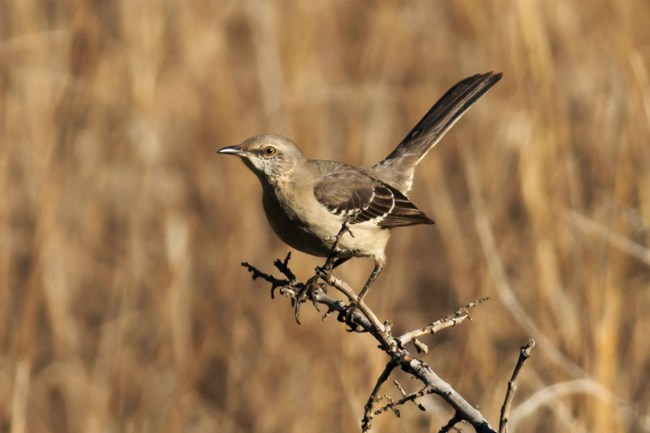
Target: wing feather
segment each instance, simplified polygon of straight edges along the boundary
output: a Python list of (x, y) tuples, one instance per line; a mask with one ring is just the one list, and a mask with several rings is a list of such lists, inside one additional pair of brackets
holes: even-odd
[(393, 187), (370, 176), (364, 172), (349, 166), (341, 165), (339, 169), (323, 175), (315, 185), (314, 194), (317, 200), (333, 214), (341, 217), (350, 224), (356, 224), (368, 221), (375, 221), (378, 226), (386, 228), (419, 224), (433, 224), (432, 220), (421, 211), (402, 193)]

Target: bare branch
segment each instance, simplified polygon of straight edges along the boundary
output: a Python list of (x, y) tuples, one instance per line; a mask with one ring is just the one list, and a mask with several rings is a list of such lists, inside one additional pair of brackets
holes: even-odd
[[(378, 415), (389, 410), (395, 410), (399, 406), (404, 404), (410, 401), (414, 402), (418, 398), (430, 394), (435, 393), (435, 391), (428, 387), (423, 387), (420, 391), (409, 394), (403, 393), (404, 395), (401, 399), (387, 404), (375, 411), (374, 415)], [(423, 410), (423, 408), (419, 405), (417, 406)]]
[(274, 265), (282, 274), (286, 276), (291, 283), (295, 283), (297, 280), (296, 276), (293, 273), (288, 266), (289, 261), (291, 258), (291, 252), (288, 252), (284, 260), (277, 259), (274, 261)]
[(321, 271), (317, 273), (327, 284), (335, 288), (347, 297), (351, 303), (356, 305), (372, 324), (375, 331), (379, 336), (378, 338), (383, 345), (390, 350), (396, 344), (393, 337), (387, 333), (387, 328), (367, 305), (363, 300), (359, 300), (355, 291), (345, 282), (335, 277), (329, 273), (325, 273)]
[(501, 411), (499, 429), (499, 433), (507, 433), (509, 417), (513, 398), (517, 388), (517, 380), (522, 367), (525, 362), (530, 356), (531, 352), (535, 345), (535, 340), (531, 339), (527, 344), (521, 347), (520, 354), (511, 377), (510, 382), (509, 380), (505, 399)]
[[(490, 299), (485, 297), (460, 307), (457, 311), (424, 327), (408, 332), (397, 338), (402, 347), (407, 344), (414, 341), (417, 337), (429, 334), (434, 334), (444, 329), (453, 327), (457, 324), (462, 322), (467, 319), (471, 319), (469, 312), (470, 309)], [(419, 342), (415, 345), (423, 343)]]
[(453, 417), (448, 421), (448, 423), (443, 426), (439, 431), (439, 433), (447, 433), (451, 431), (451, 429), (455, 427), (455, 425), (462, 421), (461, 417), (456, 413), (455, 413)]
[(431, 388), (433, 393), (439, 396), (451, 406), (462, 419), (472, 425), (476, 432), (481, 433), (496, 433), (495, 429), (491, 427), (489, 423), (479, 411), (462, 397), (454, 388), (438, 376), (426, 363), (414, 358), (408, 358), (399, 364), (402, 370), (413, 375), (418, 379)]
[[(252, 279), (255, 280), (259, 278), (263, 279), (268, 282), (272, 284), (271, 291), (271, 297), (275, 299), (275, 291), (278, 287), (287, 286), (291, 285), (290, 281), (286, 280), (280, 280), (274, 277), (259, 270), (247, 262), (242, 262), (241, 265), (246, 268), (251, 274)], [(290, 253), (287, 257), (287, 261), (290, 256)]]
[[(291, 281), (287, 279), (279, 279), (262, 271), (246, 262), (241, 263), (251, 274), (253, 280), (260, 278), (272, 284), (272, 289), (271, 293), (273, 299), (275, 290), (279, 289), (280, 293), (287, 296), (293, 303), (303, 289), (307, 285), (297, 281)], [(311, 292), (309, 296), (312, 301), (326, 306), (329, 313), (335, 311), (342, 313), (348, 311), (348, 305), (339, 299), (330, 296), (320, 288), (316, 287)], [(376, 332), (374, 326), (362, 312), (353, 312), (352, 316), (350, 320), (354, 325), (368, 333)]]
[(373, 416), (372, 410), (373, 410), (374, 403), (378, 401), (378, 393), (383, 383), (387, 381), (390, 375), (394, 369), (398, 364), (391, 360), (386, 366), (383, 371), (378, 378), (376, 383), (364, 408), (364, 416), (362, 420), (362, 432), (368, 432), (371, 427), (371, 423)]
[[(394, 380), (393, 383), (398, 389), (398, 390), (404, 398), (405, 397), (408, 396), (406, 392), (399, 382), (400, 381)], [(425, 407), (421, 404), (417, 402), (413, 399), (412, 402), (420, 411), (426, 411)]]
[(416, 351), (420, 354), (422, 353), (427, 354), (429, 350), (427, 345), (417, 339), (412, 339), (412, 343), (416, 349)]
[[(298, 281), (289, 267), (290, 254), (283, 260), (277, 260), (273, 263), (285, 278), (280, 279), (261, 271), (246, 262), (242, 264), (251, 272), (253, 279), (261, 278), (270, 283), (272, 287), (272, 296), (277, 288), (282, 294), (290, 298), (294, 308), (307, 298), (313, 302), (315, 307), (322, 304), (328, 308), (324, 318), (333, 312), (339, 312), (338, 320), (347, 324), (352, 330), (370, 333), (380, 344), (379, 348), (388, 355), (390, 360), (379, 377), (365, 406), (362, 424), (363, 433), (370, 431), (373, 417), (390, 410), (399, 416), (398, 407), (410, 401), (416, 404), (421, 411), (425, 408), (415, 401), (426, 394), (436, 394), (453, 408), (455, 415), (442, 431), (449, 431), (457, 423), (463, 421), (469, 423), (477, 433), (496, 433), (482, 414), (468, 402), (450, 385), (442, 379), (424, 362), (413, 357), (404, 345), (412, 343), (421, 354), (428, 348), (416, 338), (428, 334), (434, 334), (470, 318), (468, 310), (487, 300), (483, 298), (459, 308), (456, 312), (427, 326), (408, 332), (397, 338), (392, 335), (391, 323), (387, 321), (382, 322), (363, 300), (359, 301), (357, 294), (346, 282), (331, 275), (331, 256), (324, 266), (316, 269), (316, 274), (305, 283)], [(381, 387), (388, 379), (396, 367), (420, 381), (423, 386), (419, 391), (409, 394), (397, 383), (402, 399), (394, 400), (388, 396), (384, 396), (389, 403), (378, 409), (373, 411), (374, 406), (381, 398), (379, 394)], [(347, 302), (329, 295), (325, 290), (327, 285), (333, 287), (344, 296)], [(345, 232), (343, 227), (337, 236), (338, 240)]]

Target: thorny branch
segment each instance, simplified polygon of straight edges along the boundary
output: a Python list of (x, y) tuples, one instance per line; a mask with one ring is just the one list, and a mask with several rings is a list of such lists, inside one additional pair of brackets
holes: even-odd
[[(297, 321), (299, 305), (309, 299), (318, 311), (318, 304), (327, 307), (323, 320), (336, 311), (338, 321), (348, 324), (353, 331), (370, 333), (380, 344), (379, 348), (387, 354), (390, 359), (377, 381), (364, 408), (362, 427), (364, 433), (370, 431), (373, 418), (389, 410), (399, 416), (398, 407), (410, 401), (415, 403), (421, 411), (425, 409), (415, 401), (424, 395), (435, 394), (444, 400), (454, 411), (454, 417), (439, 431), (444, 432), (450, 431), (458, 423), (464, 421), (468, 423), (479, 433), (497, 433), (480, 412), (468, 402), (450, 385), (442, 379), (423, 361), (413, 357), (405, 346), (410, 343), (414, 345), (418, 353), (426, 353), (427, 349), (426, 345), (417, 339), (422, 336), (439, 332), (444, 329), (452, 327), (470, 318), (469, 310), (488, 299), (483, 298), (462, 307), (452, 314), (421, 328), (407, 332), (398, 337), (393, 336), (390, 322), (382, 322), (363, 300), (359, 301), (356, 292), (345, 282), (331, 275), (333, 254), (328, 259), (324, 266), (316, 269), (316, 274), (305, 283), (299, 282), (289, 267), (290, 254), (283, 260), (275, 260), (274, 265), (284, 278), (279, 278), (259, 270), (246, 262), (241, 264), (251, 273), (253, 279), (263, 279), (271, 284), (271, 294), (274, 298), (276, 290), (290, 299), (294, 308)], [(423, 386), (420, 390), (409, 394), (396, 382), (402, 397), (397, 400), (380, 396), (379, 392), (382, 386), (389, 378), (394, 369), (399, 368), (420, 381)], [(525, 358), (523, 348), (514, 373), (508, 385), (508, 391), (501, 413), (499, 433), (505, 433), (510, 407), (516, 386), (517, 377), (525, 360), (529, 355), (533, 344), (529, 343)], [(327, 286), (334, 288), (346, 298), (347, 302), (327, 294)], [(375, 406), (383, 397), (389, 402), (376, 410)], [(336, 237), (340, 238), (348, 229), (344, 226)]]

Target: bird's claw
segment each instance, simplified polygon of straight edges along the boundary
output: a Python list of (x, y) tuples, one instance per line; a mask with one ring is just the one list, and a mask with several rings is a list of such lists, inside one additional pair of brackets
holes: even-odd
[(331, 274), (331, 272), (333, 269), (333, 264), (329, 263), (326, 263), (322, 266), (318, 266), (315, 268), (315, 272), (316, 276), (321, 277), (326, 277)]
[(294, 315), (296, 322), (300, 325), (301, 323), (299, 319), (300, 311), (300, 307), (302, 303), (306, 302), (307, 299), (310, 299), (317, 311), (320, 311), (316, 301), (312, 295), (313, 291), (318, 287), (318, 275), (315, 275), (308, 280), (298, 291), (292, 299), (292, 305), (294, 309)]
[(354, 318), (355, 314), (361, 314), (357, 312), (357, 305), (354, 303), (349, 303), (344, 309), (340, 311), (338, 315), (337, 320), (344, 323), (349, 327), (348, 332), (363, 332), (364, 330), (359, 324), (355, 323)]

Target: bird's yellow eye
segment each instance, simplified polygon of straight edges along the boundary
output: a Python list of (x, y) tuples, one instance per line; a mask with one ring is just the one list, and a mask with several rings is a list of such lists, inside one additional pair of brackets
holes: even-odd
[(263, 155), (266, 157), (271, 157), (275, 155), (277, 151), (277, 149), (273, 146), (269, 146), (271, 145), (264, 147), (262, 150)]

